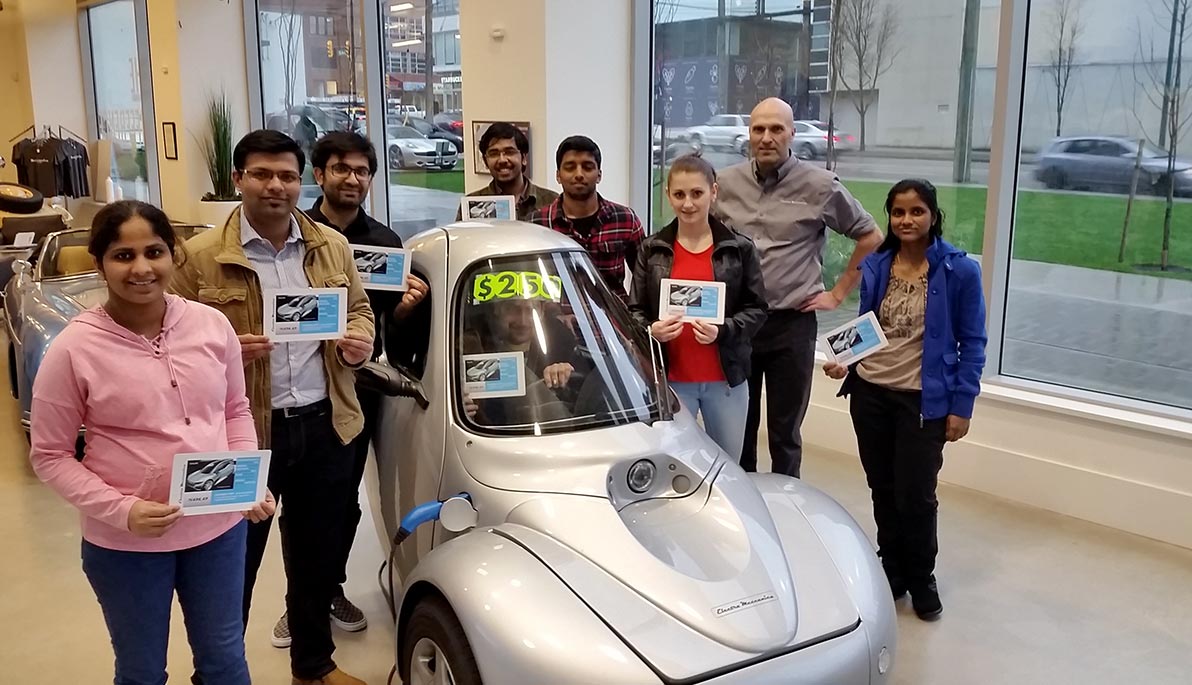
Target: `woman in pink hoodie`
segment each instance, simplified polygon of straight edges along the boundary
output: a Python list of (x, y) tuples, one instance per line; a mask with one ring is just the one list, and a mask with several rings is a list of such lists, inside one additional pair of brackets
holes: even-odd
[[(197, 674), (207, 683), (246, 685), (250, 680), (245, 658), (241, 612), (247, 520), (262, 520), (274, 511), (271, 495), (250, 512), (182, 517), (179, 507), (167, 504), (173, 456), (182, 453), (255, 450), (258, 445), (246, 392), (239, 342), (229, 322), (217, 310), (166, 293), (175, 267), (176, 236), (165, 213), (151, 205), (129, 201), (108, 205), (94, 218), (88, 249), (108, 287), (108, 301), (75, 317), (56, 338), (40, 366), (32, 391), (31, 460), (37, 475), (82, 513), (82, 565), (102, 608), (115, 651), (115, 684), (164, 685), (171, 604), (176, 592), (182, 607)], [(75, 460), (75, 442), (80, 425), (87, 430), (83, 461)]]

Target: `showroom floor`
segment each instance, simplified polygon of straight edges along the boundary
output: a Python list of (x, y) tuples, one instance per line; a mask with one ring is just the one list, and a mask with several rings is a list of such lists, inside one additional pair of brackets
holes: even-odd
[[(907, 685), (1010, 684), (1083, 685), (1132, 683), (1186, 685), (1192, 672), (1192, 552), (1076, 520), (1008, 503), (966, 490), (942, 487), (940, 579), (946, 611), (940, 623), (918, 622), (905, 601), (899, 605), (900, 642), (893, 682)], [(0, 680), (6, 683), (110, 683), (111, 654), (98, 606), (79, 568), (78, 526), (74, 512), (36, 479), (28, 465), (15, 403), (5, 398), (0, 403), (0, 479), (0, 536), (7, 548), (0, 569)], [(361, 634), (336, 633), (338, 661), (345, 669), (375, 685), (384, 684), (392, 662), (393, 631), (375, 578), (381, 555), (378, 539), (366, 514), (350, 569), (349, 596), (363, 607), (372, 625)], [(288, 684), (288, 652), (270, 647), (268, 635), (283, 606), (284, 579), (275, 535), (258, 583), (253, 619), (248, 632), (248, 656), (258, 684)], [(860, 472), (851, 459), (838, 455), (812, 454), (805, 465), (805, 477), (841, 500), (870, 531), (867, 492)], [(189, 654), (180, 617), (176, 612), (171, 645), (172, 683), (187, 684)]]

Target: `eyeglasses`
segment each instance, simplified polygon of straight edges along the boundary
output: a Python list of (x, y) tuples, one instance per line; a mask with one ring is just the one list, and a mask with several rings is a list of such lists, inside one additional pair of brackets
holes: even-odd
[(276, 177), (285, 185), (298, 184), (301, 180), (301, 175), (293, 171), (282, 171), (276, 172), (272, 170), (261, 168), (253, 168), (243, 171), (244, 175), (256, 182), (264, 184), (270, 182)]
[(496, 161), (504, 157), (511, 159), (517, 159), (521, 154), (519, 149), (515, 148), (505, 148), (501, 149), (490, 149), (485, 152), (485, 159)]
[(350, 174), (354, 174), (359, 181), (364, 182), (368, 181), (372, 176), (372, 171), (367, 167), (352, 167), (345, 163), (337, 163), (328, 167), (327, 170), (331, 176), (340, 179), (347, 178)]

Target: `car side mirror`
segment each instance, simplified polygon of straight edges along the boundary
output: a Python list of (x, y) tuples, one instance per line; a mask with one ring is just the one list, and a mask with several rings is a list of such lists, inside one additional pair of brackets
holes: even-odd
[(429, 402), (422, 390), (421, 384), (417, 381), (408, 377), (400, 369), (376, 362), (368, 362), (362, 367), (356, 370), (356, 377), (359, 384), (366, 388), (387, 396), (396, 397), (406, 397), (414, 399), (420, 408), (425, 410), (429, 407)]
[(23, 277), (32, 271), (32, 264), (28, 261), (24, 259), (18, 259), (13, 261), (12, 266), (12, 270), (14, 275)]

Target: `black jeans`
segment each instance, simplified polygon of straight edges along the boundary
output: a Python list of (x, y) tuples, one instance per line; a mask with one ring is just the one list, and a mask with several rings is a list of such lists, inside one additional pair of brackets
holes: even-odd
[(749, 379), (749, 407), (740, 464), (747, 471), (757, 471), (757, 445), (761, 416), (761, 397), (764, 383), (766, 389), (768, 442), (773, 472), (799, 477), (802, 454), (801, 425), (807, 412), (815, 363), (817, 324), (815, 312), (805, 313), (792, 310), (773, 310), (753, 341), (751, 375)]
[(912, 590), (932, 579), (938, 550), (937, 527), (938, 501), (936, 495), (938, 474), (942, 466), (946, 429), (946, 419), (923, 420), (921, 416), (921, 392), (886, 389), (857, 377), (851, 394), (850, 411), (857, 438), (859, 454), (871, 492), (880, 558), (889, 578), (902, 581)]
[(351, 444), (353, 462), (351, 473), (351, 484), (352, 492), (347, 503), (339, 562), (339, 571), (335, 593), (343, 596), (343, 586), (347, 581), (347, 566), (356, 533), (362, 517), (362, 510), (360, 506), (359, 491), (363, 478), (368, 456), (368, 452), (380, 407), (381, 395), (357, 386), (356, 392), (361, 405), (364, 418), (364, 428)]
[[(286, 419), (280, 409), (273, 412), (271, 435), (272, 453), (268, 485), (282, 508), (279, 523), (287, 583), (286, 606), (292, 642), (290, 650), (292, 675), (304, 679), (317, 679), (337, 668), (332, 658), (335, 647), (332, 637), (329, 610), (342, 566), (340, 562), (347, 513), (356, 496), (353, 480), (354, 461), (352, 447), (341, 444), (333, 428), (330, 403), (325, 400), (312, 412)], [(247, 626), (252, 592), (273, 521), (269, 520), (249, 525), (244, 592), (244, 621)]]

